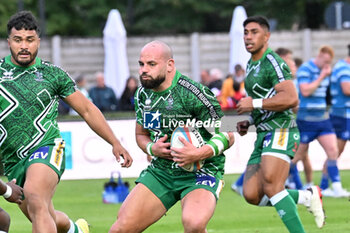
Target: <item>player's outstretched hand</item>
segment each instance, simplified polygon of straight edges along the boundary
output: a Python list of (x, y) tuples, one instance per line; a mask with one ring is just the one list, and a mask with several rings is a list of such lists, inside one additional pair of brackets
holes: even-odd
[(237, 106), (237, 110), (238, 114), (242, 114), (247, 112), (251, 112), (253, 109), (252, 98), (250, 97), (244, 97), (246, 98), (242, 98), (238, 103)]
[(23, 188), (17, 185), (16, 184), (16, 179), (14, 179), (9, 182), (6, 184), (12, 188), (12, 193), (10, 197), (6, 198), (5, 199), (10, 202), (20, 204), (22, 203), (23, 193)]
[(166, 142), (168, 138), (168, 135), (164, 135), (166, 136), (162, 137), (158, 140), (154, 144), (152, 147), (152, 151), (155, 156), (167, 159), (172, 160), (172, 157), (170, 153), (171, 153), (170, 146), (171, 145), (170, 142)]
[(244, 120), (244, 121), (237, 122), (237, 127), (236, 125), (237, 131), (241, 137), (242, 136), (243, 136), (247, 134), (248, 129), (250, 125), (248, 120)]
[(125, 160), (121, 164), (122, 167), (129, 167), (131, 166), (133, 161), (132, 157), (131, 157), (126, 149), (119, 143), (113, 146), (113, 153), (116, 158), (117, 162), (120, 162), (120, 157), (121, 157)]

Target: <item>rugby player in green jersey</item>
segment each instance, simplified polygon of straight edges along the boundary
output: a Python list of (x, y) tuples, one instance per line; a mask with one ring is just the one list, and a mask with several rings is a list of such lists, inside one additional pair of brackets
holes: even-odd
[[(222, 179), (224, 171), (225, 157), (222, 152), (233, 144), (234, 138), (232, 133), (222, 133), (217, 130), (223, 114), (214, 94), (206, 87), (186, 77), (176, 70), (171, 48), (162, 41), (152, 41), (144, 46), (140, 53), (139, 66), (140, 79), (142, 86), (135, 92), (135, 108), (137, 117), (136, 130), (136, 140), (141, 149), (152, 156), (151, 164), (142, 172), (136, 181), (136, 185), (122, 205), (116, 221), (110, 229), (110, 233), (121, 232), (141, 232), (162, 217), (177, 201), (181, 201), (182, 213), (182, 221), (185, 232), (195, 232), (202, 233), (206, 232), (206, 226), (213, 214), (223, 184)], [(177, 149), (169, 146), (170, 137), (176, 126), (183, 124), (201, 124), (201, 122), (214, 123), (215, 131), (209, 132), (209, 127), (197, 127), (206, 144), (198, 149), (183, 139), (184, 148)], [(192, 172), (186, 171), (180, 167), (200, 160), (205, 160), (203, 168)]]
[(0, 61), (0, 91), (1, 95), (0, 102), (1, 109), (0, 114), (0, 147), (6, 175), (11, 179), (16, 178), (18, 185), (23, 187), (25, 199), (19, 207), (32, 223), (32, 233), (48, 233), (63, 232), (74, 233), (89, 232), (87, 222), (81, 219), (74, 223), (62, 212), (54, 210), (52, 199), (61, 176), (65, 168), (65, 143), (60, 134), (56, 119), (58, 114), (58, 102), (60, 98), (70, 105), (87, 123), (98, 135), (112, 145), (114, 155), (119, 162), (121, 156), (125, 159), (121, 166), (128, 167), (132, 164), (132, 159), (126, 150), (121, 145), (98, 108), (87, 99), (77, 88), (74, 82), (66, 72), (59, 68), (36, 57), (40, 43), (40, 31), (36, 20), (30, 11), (21, 11), (12, 16), (7, 24), (8, 42), (11, 54)]
[(268, 41), (270, 36), (268, 20), (261, 16), (254, 16), (246, 19), (243, 24), (244, 28), (244, 40), (247, 51), (251, 53), (251, 58), (248, 63), (246, 72), (245, 87), (248, 97), (241, 100), (236, 107), (239, 114), (251, 112), (251, 119), (237, 123), (238, 132), (242, 135), (246, 134), (250, 124), (254, 124), (257, 132), (257, 137), (254, 150), (248, 162), (244, 178), (243, 189), (243, 194), (247, 202), (262, 206), (273, 205), (287, 228), (291, 232), (305, 232), (296, 208), (296, 203), (305, 204), (314, 215), (317, 226), (322, 228), (325, 219), (319, 187), (314, 186), (307, 190), (286, 190), (284, 185), (289, 173), (289, 166), (299, 144), (299, 132), (291, 109), (298, 104), (298, 96), (288, 66), (279, 56), (268, 47)]

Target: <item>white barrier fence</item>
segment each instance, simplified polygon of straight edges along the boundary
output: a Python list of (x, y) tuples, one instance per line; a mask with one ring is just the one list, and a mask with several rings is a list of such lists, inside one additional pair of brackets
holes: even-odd
[[(135, 120), (117, 120), (108, 122), (121, 142), (129, 152), (134, 161), (130, 168), (122, 168), (116, 161), (112, 153), (112, 147), (93, 132), (85, 122), (59, 122), (59, 126), (66, 141), (66, 170), (61, 179), (92, 179), (109, 178), (112, 171), (119, 171), (122, 177), (138, 177), (140, 173), (148, 164), (146, 156), (142, 150), (137, 146), (135, 138)], [(254, 142), (256, 137), (255, 133), (252, 132), (243, 137), (235, 133), (235, 144), (225, 152), (226, 158), (225, 173), (240, 173), (244, 171), (248, 159), (254, 147)], [(309, 154), (311, 161), (314, 170), (321, 170), (326, 157), (324, 152), (318, 142), (315, 141), (310, 144), (309, 150)], [(350, 146), (347, 145), (338, 163), (339, 169), (350, 169)], [(302, 169), (302, 165), (299, 163), (299, 168)]]

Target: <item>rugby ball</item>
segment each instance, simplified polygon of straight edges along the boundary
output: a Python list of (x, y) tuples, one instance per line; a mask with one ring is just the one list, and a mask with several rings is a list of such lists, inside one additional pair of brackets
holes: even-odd
[[(192, 127), (177, 127), (173, 132), (171, 136), (171, 147), (177, 148), (181, 148), (185, 146), (183, 144), (179, 139), (180, 136), (193, 145), (198, 148), (203, 146), (204, 145), (204, 141), (198, 130)], [(202, 168), (205, 160), (201, 160), (190, 164), (188, 164), (182, 167), (180, 167), (189, 172), (194, 172)]]

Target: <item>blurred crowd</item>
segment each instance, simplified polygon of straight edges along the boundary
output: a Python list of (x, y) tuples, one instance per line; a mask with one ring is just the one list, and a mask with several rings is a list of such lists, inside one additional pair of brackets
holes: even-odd
[[(95, 75), (95, 85), (88, 90), (87, 86), (87, 82), (84, 76), (80, 74), (74, 78), (78, 89), (90, 100), (103, 112), (128, 111), (134, 111), (134, 95), (138, 86), (138, 79), (131, 75), (127, 80), (123, 92), (120, 98), (117, 98), (116, 94), (112, 88), (106, 85), (103, 72), (97, 72)], [(60, 114), (78, 115), (73, 109), (68, 106), (65, 102), (61, 100), (58, 108)]]

